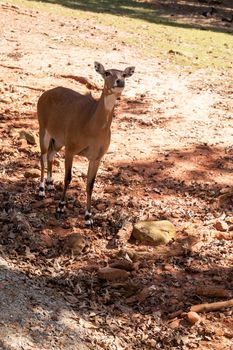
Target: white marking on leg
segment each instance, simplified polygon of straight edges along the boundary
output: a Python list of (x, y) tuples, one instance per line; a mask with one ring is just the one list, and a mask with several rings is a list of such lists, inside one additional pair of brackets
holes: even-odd
[(55, 187), (53, 183), (49, 183), (47, 186), (47, 187), (49, 191), (53, 191), (55, 188)]
[(48, 174), (46, 181), (47, 183), (47, 187), (49, 191), (54, 190), (53, 178)]
[(45, 195), (45, 181), (44, 179), (41, 183), (40, 181), (39, 190), (39, 195), (40, 197), (44, 197)]
[(66, 202), (64, 201), (60, 201), (58, 206), (57, 211), (59, 213), (64, 213), (65, 209), (65, 206)]
[(85, 226), (92, 226), (93, 224), (93, 219), (88, 219), (90, 220), (85, 220)]
[(85, 225), (88, 226), (92, 226), (93, 224), (92, 214), (88, 211), (86, 209), (85, 214)]
[(47, 176), (47, 180), (46, 180), (48, 183), (53, 182), (53, 178), (48, 174)]

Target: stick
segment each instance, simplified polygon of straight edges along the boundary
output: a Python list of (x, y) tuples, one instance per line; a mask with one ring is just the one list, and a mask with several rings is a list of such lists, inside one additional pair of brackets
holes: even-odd
[(61, 75), (61, 77), (66, 78), (74, 79), (74, 80), (79, 82), (81, 84), (86, 85), (86, 86), (88, 89), (101, 90), (99, 86), (96, 84), (92, 82), (88, 79), (84, 77), (80, 76), (68, 75)]
[(23, 68), (17, 66), (13, 66), (2, 64), (0, 64), (0, 66), (6, 68), (10, 69), (23, 70)]
[(14, 85), (17, 87), (28, 89), (36, 91), (39, 91), (42, 92), (46, 90), (43, 88), (38, 88), (25, 85)]
[(197, 312), (205, 312), (214, 311), (225, 308), (232, 307), (233, 307), (233, 299), (230, 299), (230, 300), (218, 302), (211, 303), (207, 303), (194, 305), (190, 308), (190, 311)]
[(214, 286), (201, 286), (196, 288), (195, 293), (198, 295), (210, 297), (228, 298), (230, 298), (232, 295), (230, 291), (223, 289), (225, 288)]

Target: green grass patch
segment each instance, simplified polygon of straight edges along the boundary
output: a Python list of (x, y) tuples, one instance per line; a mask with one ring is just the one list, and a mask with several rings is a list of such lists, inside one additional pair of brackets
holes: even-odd
[[(121, 40), (124, 38), (125, 43), (133, 47), (133, 52), (137, 54), (141, 57), (156, 57), (176, 65), (193, 69), (198, 68), (203, 68), (228, 69), (233, 67), (233, 44), (232, 35), (217, 28), (209, 30), (204, 30), (189, 22), (185, 23), (168, 19), (167, 13), (147, 2), (128, 0), (118, 0), (114, 1), (106, 0), (98, 1), (91, 0), (85, 1), (67, 0), (45, 0), (40, 2), (32, 0), (11, 0), (7, 2), (31, 8), (50, 12), (59, 15), (76, 17), (80, 19), (88, 19), (98, 24), (108, 27), (115, 28), (120, 34), (113, 40)], [(106, 42), (106, 50), (110, 44)], [(91, 44), (86, 46), (92, 47), (92, 42)]]

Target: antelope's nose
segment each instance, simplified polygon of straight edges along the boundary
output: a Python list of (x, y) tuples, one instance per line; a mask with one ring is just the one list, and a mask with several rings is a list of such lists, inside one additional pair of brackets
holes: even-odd
[(125, 81), (122, 79), (117, 79), (116, 82), (117, 87), (124, 87), (125, 85)]

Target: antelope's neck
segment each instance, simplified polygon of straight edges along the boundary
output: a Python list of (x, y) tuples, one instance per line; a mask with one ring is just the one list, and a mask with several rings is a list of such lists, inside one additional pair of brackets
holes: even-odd
[(114, 108), (116, 103), (117, 95), (112, 93), (105, 90), (103, 90), (96, 109), (94, 118), (95, 120), (96, 127), (102, 129), (109, 128), (111, 125), (113, 113)]

